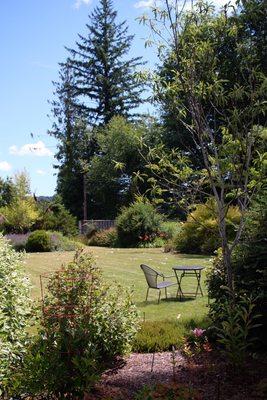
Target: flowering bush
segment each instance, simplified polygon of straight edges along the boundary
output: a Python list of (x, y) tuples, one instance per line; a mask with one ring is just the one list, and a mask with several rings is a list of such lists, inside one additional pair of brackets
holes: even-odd
[(27, 241), (29, 236), (29, 233), (25, 234), (11, 234), (5, 235), (5, 237), (16, 251), (18, 251), (25, 250)]
[(212, 350), (211, 346), (209, 342), (206, 334), (206, 330), (201, 328), (194, 328), (196, 329), (192, 330), (186, 338), (183, 348), (183, 352), (188, 356), (192, 356), (199, 353), (204, 351), (209, 352)]

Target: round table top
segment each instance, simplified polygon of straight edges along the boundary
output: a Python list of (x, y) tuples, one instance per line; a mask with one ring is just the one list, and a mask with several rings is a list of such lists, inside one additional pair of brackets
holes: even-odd
[(186, 271), (186, 270), (190, 271), (193, 270), (191, 271), (198, 270), (202, 270), (206, 267), (194, 265), (190, 266), (186, 265), (188, 266), (175, 266), (171, 269), (176, 270), (181, 270)]

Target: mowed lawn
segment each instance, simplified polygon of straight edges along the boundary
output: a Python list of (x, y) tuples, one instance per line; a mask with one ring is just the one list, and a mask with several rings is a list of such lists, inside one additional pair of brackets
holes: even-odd
[[(163, 320), (168, 319), (173, 320), (179, 318), (182, 324), (192, 319), (201, 322), (207, 314), (207, 291), (205, 285), (205, 269), (202, 273), (201, 285), (204, 293), (204, 297), (191, 298), (181, 301), (175, 297), (177, 286), (174, 286), (168, 289), (169, 299), (165, 300), (165, 295), (163, 290), (161, 304), (157, 304), (158, 291), (151, 289), (147, 303), (144, 301), (147, 287), (144, 275), (140, 267), (141, 262), (146, 264), (166, 274), (172, 274), (171, 268), (176, 265), (200, 265), (206, 267), (210, 264), (210, 258), (203, 256), (184, 255), (165, 253), (160, 249), (115, 249), (95, 247), (88, 247), (84, 250), (93, 253), (96, 264), (103, 272), (104, 278), (111, 282), (118, 282), (129, 288), (133, 288), (134, 294), (134, 300), (140, 312), (141, 317), (147, 320)], [(60, 268), (62, 264), (69, 262), (74, 257), (74, 252), (54, 252), (52, 253), (32, 253), (26, 255), (26, 273), (30, 277), (33, 287), (32, 294), (34, 298), (40, 298), (40, 275), (46, 273), (52, 272)], [(185, 277), (182, 284), (182, 290), (190, 292), (195, 291), (196, 285), (196, 278)], [(171, 280), (175, 281), (175, 277)]]

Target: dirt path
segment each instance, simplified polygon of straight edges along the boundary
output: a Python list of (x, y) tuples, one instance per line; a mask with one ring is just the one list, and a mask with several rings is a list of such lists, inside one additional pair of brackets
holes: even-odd
[[(133, 353), (130, 357), (125, 360), (125, 364), (122, 369), (118, 370), (118, 373), (114, 374), (110, 374), (108, 373), (103, 375), (103, 383), (111, 387), (119, 387), (125, 390), (134, 391), (145, 385), (149, 385), (160, 382), (165, 383), (172, 381), (173, 377), (173, 369), (172, 352), (163, 352), (161, 353), (155, 353), (153, 363), (153, 354), (141, 354)], [(176, 351), (175, 356), (176, 370), (180, 368), (185, 364), (185, 360), (181, 354), (182, 353)]]

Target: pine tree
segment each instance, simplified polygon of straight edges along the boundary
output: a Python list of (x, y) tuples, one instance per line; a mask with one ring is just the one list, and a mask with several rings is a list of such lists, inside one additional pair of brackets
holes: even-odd
[(118, 24), (116, 23), (117, 13), (113, 8), (112, 0), (100, 0), (99, 6), (97, 6), (89, 17), (90, 23), (86, 25), (88, 32), (86, 36), (79, 35), (79, 41), (76, 42), (77, 49), (68, 49), (70, 56), (68, 62), (72, 67), (74, 75), (73, 91), (75, 92), (75, 96), (80, 99), (81, 103), (80, 110), (87, 115), (88, 121), (91, 125), (107, 123), (111, 120), (113, 116), (119, 115), (127, 118), (134, 115), (133, 111), (142, 102), (141, 97), (142, 85), (137, 80), (135, 76), (136, 68), (143, 64), (140, 57), (126, 59), (134, 36), (128, 34), (128, 28), (125, 21)]
[(69, 63), (61, 64), (58, 82), (54, 82), (55, 90), (54, 94), (55, 98), (51, 103), (52, 107), (52, 113), (55, 121), (51, 129), (48, 133), (53, 136), (58, 140), (58, 150), (55, 157), (59, 163), (55, 166), (58, 170), (57, 191), (62, 197), (64, 205), (78, 218), (82, 218), (83, 199), (82, 195), (83, 189), (83, 177), (85, 173), (84, 167), (87, 162), (91, 158), (95, 151), (95, 141), (92, 134), (83, 118), (82, 112), (75, 96), (74, 79), (72, 70)]

